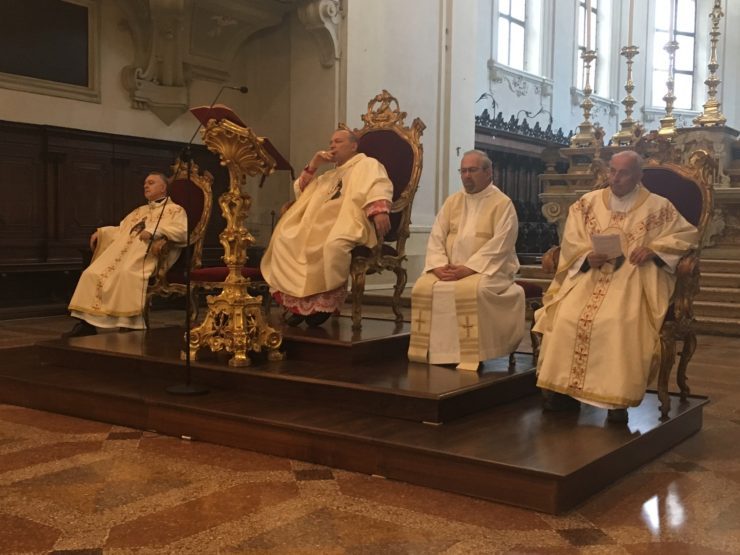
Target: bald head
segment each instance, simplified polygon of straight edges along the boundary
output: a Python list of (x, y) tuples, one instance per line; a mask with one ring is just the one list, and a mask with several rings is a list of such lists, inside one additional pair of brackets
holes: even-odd
[(630, 150), (626, 150), (613, 155), (609, 163), (609, 175), (610, 187), (612, 191), (617, 197), (621, 197), (631, 192), (635, 188), (642, 178), (642, 157), (637, 153)]

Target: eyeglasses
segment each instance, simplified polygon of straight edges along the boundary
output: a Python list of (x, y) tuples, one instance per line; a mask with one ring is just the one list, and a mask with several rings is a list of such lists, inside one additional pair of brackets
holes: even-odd
[(457, 171), (462, 175), (467, 173), (470, 174), (474, 174), (481, 170), (481, 168), (479, 167), (471, 167), (467, 168), (461, 168)]

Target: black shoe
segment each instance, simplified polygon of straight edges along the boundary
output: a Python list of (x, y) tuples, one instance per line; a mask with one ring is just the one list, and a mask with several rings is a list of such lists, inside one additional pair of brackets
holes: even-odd
[(284, 318), (284, 320), (290, 327), (296, 327), (300, 325), (306, 318), (304, 315), (292, 313)]
[(330, 312), (317, 312), (310, 315), (306, 316), (305, 320), (309, 327), (317, 327), (321, 325), (325, 322), (331, 317), (332, 313)]
[(580, 402), (572, 397), (567, 395), (547, 390), (543, 390), (543, 410), (546, 411), (558, 412), (567, 411), (576, 411), (580, 409)]
[(62, 334), (61, 337), (65, 339), (76, 337), (88, 336), (97, 334), (97, 330), (94, 326), (90, 324), (85, 321), (79, 320), (71, 330)]
[(609, 409), (607, 415), (607, 421), (612, 423), (625, 424), (628, 422), (628, 411), (624, 408), (619, 409)]

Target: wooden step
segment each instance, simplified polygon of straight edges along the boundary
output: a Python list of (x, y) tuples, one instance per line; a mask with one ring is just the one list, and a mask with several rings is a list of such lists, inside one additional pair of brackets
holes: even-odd
[(712, 272), (707, 272), (702, 269), (701, 278), (700, 282), (702, 286), (715, 287), (734, 288), (736, 289), (740, 288), (740, 273), (736, 274)]
[(727, 302), (703, 301), (695, 300), (694, 305), (695, 318), (699, 319), (707, 316), (712, 317), (717, 317), (740, 320), (740, 304)]
[(740, 289), (733, 288), (711, 287), (702, 285), (700, 293), (696, 297), (695, 301), (710, 301), (728, 303), (740, 303)]
[[(437, 423), (448, 422), (488, 408), (536, 393), (532, 354), (516, 353), (514, 368), (510, 369), (508, 356), (486, 361), (478, 372), (461, 372), (449, 367), (407, 361), (408, 324), (402, 324), (397, 334), (395, 321), (365, 320), (361, 332), (350, 331), (351, 319), (342, 317), (321, 328), (282, 327), (283, 344), (287, 357), (282, 361), (255, 360), (250, 367), (229, 368), (223, 359), (205, 350), (191, 363), (192, 380), (209, 388), (240, 389), (257, 395), (276, 396), (288, 399), (311, 399), (329, 406), (404, 420)], [(38, 355), (47, 366), (65, 367), (90, 373), (103, 372), (107, 375), (134, 375), (176, 383), (181, 380), (185, 369), (179, 356), (184, 330), (174, 327), (122, 334), (113, 333), (37, 343)]]
[(740, 260), (712, 259), (701, 259), (700, 263), (702, 272), (719, 273), (727, 273), (740, 274)]
[(719, 335), (736, 336), (740, 337), (740, 319), (703, 316), (697, 318), (695, 324), (695, 329), (697, 333), (713, 335)]
[[(550, 513), (566, 512), (700, 430), (706, 398), (691, 396), (681, 404), (674, 395), (668, 420), (660, 418), (656, 393), (648, 392), (640, 406), (630, 408), (628, 426), (606, 423), (606, 410), (583, 405), (578, 415), (542, 412), (540, 395), (531, 395), (440, 426), (435, 426), (328, 405), (322, 400), (306, 395), (299, 399), (267, 396), (248, 387), (213, 387), (207, 395), (177, 396), (166, 393), (171, 381), (142, 372), (108, 372), (103, 366), (96, 371), (40, 363), (32, 350), (6, 350), (0, 367), (0, 402), (183, 437), (369, 474)], [(140, 357), (124, 357), (131, 366), (149, 367)], [(355, 369), (345, 368), (348, 375)]]

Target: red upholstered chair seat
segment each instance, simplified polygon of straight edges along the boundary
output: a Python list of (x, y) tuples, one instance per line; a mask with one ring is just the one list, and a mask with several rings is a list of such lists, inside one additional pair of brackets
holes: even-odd
[[(191, 281), (196, 282), (223, 282), (226, 278), (228, 274), (228, 268), (225, 266), (214, 266), (216, 267), (199, 268), (191, 271)], [(264, 281), (259, 268), (244, 267), (241, 272), (243, 277), (256, 281)], [(185, 274), (183, 270), (173, 268), (168, 272), (167, 276), (170, 283), (176, 283), (185, 284)]]

